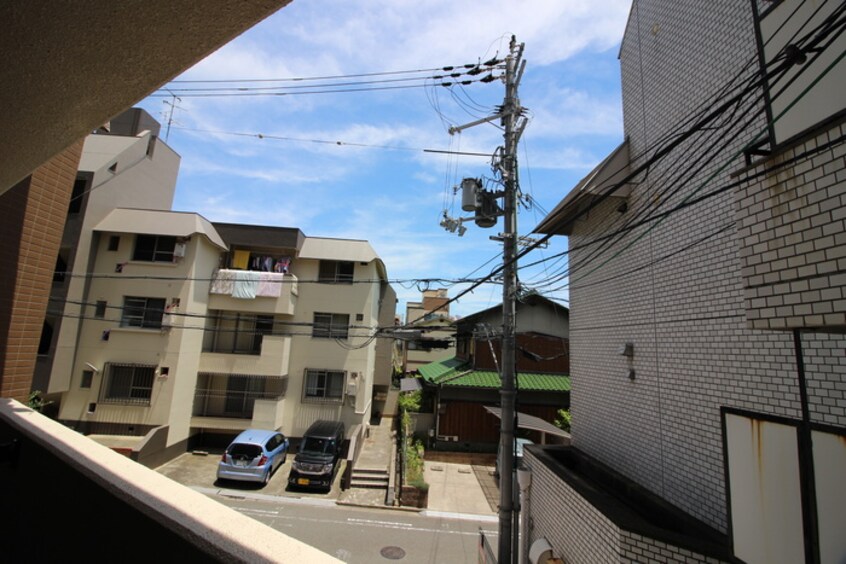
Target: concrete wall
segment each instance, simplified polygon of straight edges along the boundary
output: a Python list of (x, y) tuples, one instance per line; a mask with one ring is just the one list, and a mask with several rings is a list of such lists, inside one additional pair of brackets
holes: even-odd
[[(232, 561), (267, 562), (278, 561), (281, 555), (290, 562), (338, 562), (334, 558), (291, 538), (173, 481), (15, 402), (3, 398), (0, 402), (0, 445), (18, 442), (13, 462), (0, 464), (0, 478), (7, 487), (4, 493), (4, 509), (15, 516), (4, 523), (4, 538), (11, 540), (4, 548), (4, 560), (16, 562), (29, 561), (111, 561), (118, 555), (131, 554), (131, 560), (152, 561), (165, 558), (186, 561)], [(92, 542), (91, 531), (97, 531), (97, 540)], [(51, 504), (51, 509), (45, 512), (45, 503)]]

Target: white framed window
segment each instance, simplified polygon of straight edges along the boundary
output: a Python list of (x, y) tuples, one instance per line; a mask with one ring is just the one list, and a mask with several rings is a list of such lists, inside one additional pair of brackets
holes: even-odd
[(304, 392), (303, 397), (304, 401), (327, 402), (341, 402), (343, 398), (346, 375), (345, 371), (338, 371), (319, 369), (306, 369), (305, 372)]
[(313, 319), (312, 337), (323, 338), (348, 339), (349, 330), (349, 314), (315, 312)]

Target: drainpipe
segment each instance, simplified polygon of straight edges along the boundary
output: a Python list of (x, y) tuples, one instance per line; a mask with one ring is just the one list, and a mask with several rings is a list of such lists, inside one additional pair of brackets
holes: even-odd
[(520, 504), (521, 510), (519, 513), (519, 545), (518, 550), (519, 560), (519, 564), (528, 564), (528, 551), (529, 525), (531, 518), (531, 510), (530, 501), (532, 474), (530, 469), (520, 468), (517, 471), (517, 480), (520, 492)]

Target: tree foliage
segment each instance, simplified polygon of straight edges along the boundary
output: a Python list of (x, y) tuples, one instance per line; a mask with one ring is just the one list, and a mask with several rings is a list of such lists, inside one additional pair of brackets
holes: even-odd
[(565, 431), (569, 433), (571, 429), (571, 412), (567, 409), (559, 409), (557, 412), (557, 416), (554, 422), (556, 426)]

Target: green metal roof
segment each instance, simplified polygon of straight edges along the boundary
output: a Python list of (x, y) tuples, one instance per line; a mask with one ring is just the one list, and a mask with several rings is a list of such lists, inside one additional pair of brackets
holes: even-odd
[(418, 367), (418, 371), (425, 380), (433, 383), (437, 380), (449, 375), (460, 372), (456, 369), (468, 365), (468, 363), (453, 357), (448, 359), (437, 361)]
[[(499, 374), (494, 371), (472, 370), (469, 363), (452, 358), (443, 361), (435, 362), (419, 367), (418, 370), (425, 381), (435, 385), (458, 387), (501, 389), (501, 380)], [(525, 372), (517, 372), (517, 386), (519, 390), (536, 391), (565, 392), (570, 391), (570, 379), (569, 375)]]

